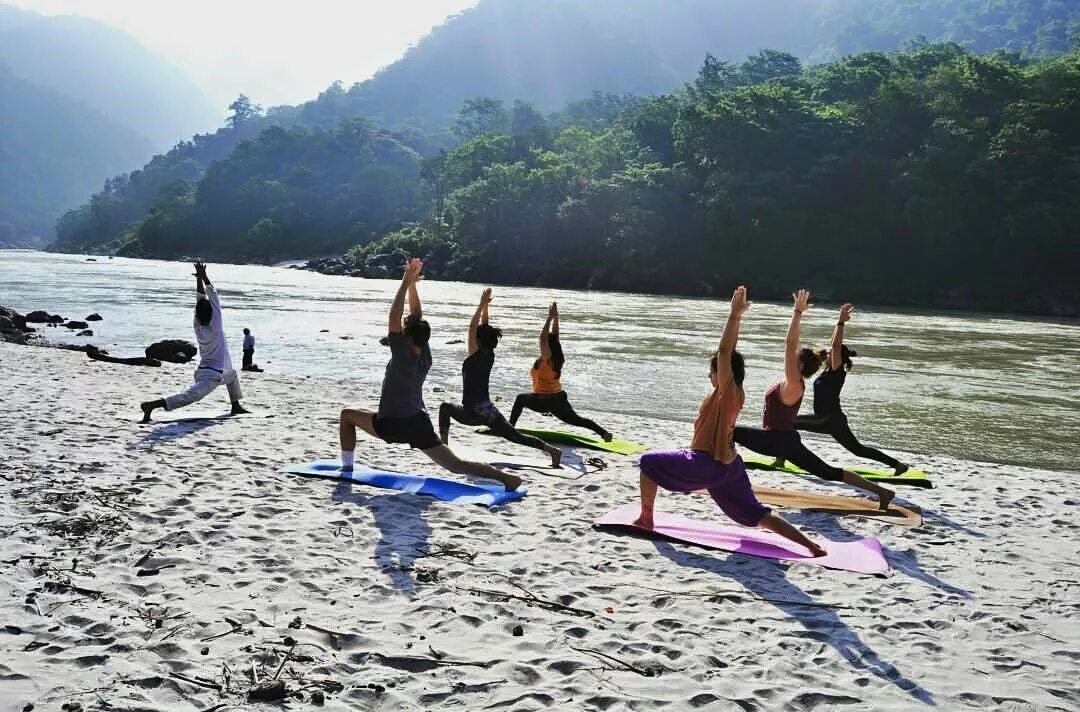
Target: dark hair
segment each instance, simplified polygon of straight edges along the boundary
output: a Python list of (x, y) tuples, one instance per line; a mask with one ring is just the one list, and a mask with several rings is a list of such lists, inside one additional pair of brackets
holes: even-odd
[(853, 366), (852, 356), (853, 357), (857, 356), (857, 352), (844, 344), (841, 350), (841, 356), (842, 364), (845, 370), (850, 370)]
[(424, 347), (429, 341), (431, 332), (430, 325), (426, 320), (420, 319), (412, 319), (411, 317), (406, 320), (403, 331), (404, 335), (415, 345), (418, 347)]
[(561, 370), (565, 362), (564, 355), (558, 335), (553, 333), (548, 333), (548, 342), (551, 355), (552, 368), (558, 376), (561, 376)]
[(206, 326), (210, 324), (213, 314), (213, 308), (210, 302), (204, 298), (199, 298), (195, 307), (195, 315), (201, 325)]
[(247, 335), (250, 333), (249, 328), (245, 328), (247, 327), (243, 328), (243, 332), (246, 336)]
[[(733, 380), (737, 386), (742, 387), (745, 376), (745, 363), (743, 355), (735, 349), (731, 356), (731, 364)], [(719, 353), (714, 353), (710, 360), (710, 373), (716, 374), (718, 368)]]
[(482, 324), (477, 327), (476, 334), (476, 338), (478, 343), (481, 348), (493, 350), (497, 347), (502, 335), (501, 330), (488, 324)]
[(820, 367), (822, 362), (820, 354), (812, 349), (805, 347), (799, 350), (798, 355), (800, 362), (800, 368), (801, 374), (804, 378), (812, 376)]

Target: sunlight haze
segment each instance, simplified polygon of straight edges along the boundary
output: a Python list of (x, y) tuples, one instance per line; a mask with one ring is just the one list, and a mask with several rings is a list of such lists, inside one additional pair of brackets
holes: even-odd
[(309, 0), (305, 2), (268, 3), (255, 0), (189, 0), (185, 2), (133, 0), (6, 0), (9, 4), (48, 15), (71, 14), (89, 17), (131, 34), (152, 52), (161, 55), (185, 71), (214, 102), (224, 107), (241, 92), (263, 105), (295, 104), (312, 98), (337, 79), (347, 86), (365, 79), (400, 56), (409, 47), (446, 18), (475, 5), (478, 0)]

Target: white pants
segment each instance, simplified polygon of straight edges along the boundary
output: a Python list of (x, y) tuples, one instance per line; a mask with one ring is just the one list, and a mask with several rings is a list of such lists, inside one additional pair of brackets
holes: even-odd
[(214, 389), (223, 384), (227, 387), (230, 400), (236, 402), (243, 398), (238, 376), (235, 370), (227, 370), (220, 372), (210, 369), (200, 368), (195, 371), (194, 382), (186, 391), (165, 398), (165, 410), (172, 410), (187, 406), (204, 398), (211, 393)]

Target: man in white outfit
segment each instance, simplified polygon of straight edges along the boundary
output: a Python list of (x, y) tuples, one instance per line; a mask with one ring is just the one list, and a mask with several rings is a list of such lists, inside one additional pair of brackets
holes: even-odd
[(248, 413), (240, 404), (242, 396), (238, 375), (233, 368), (227, 346), (222, 322), (220, 302), (217, 293), (207, 276), (205, 263), (197, 262), (195, 268), (197, 299), (193, 324), (200, 357), (199, 365), (194, 374), (194, 383), (184, 392), (161, 399), (140, 403), (143, 414), (142, 422), (150, 422), (152, 412), (157, 408), (172, 410), (189, 405), (204, 398), (217, 387), (223, 384), (227, 387), (232, 407), (231, 414)]

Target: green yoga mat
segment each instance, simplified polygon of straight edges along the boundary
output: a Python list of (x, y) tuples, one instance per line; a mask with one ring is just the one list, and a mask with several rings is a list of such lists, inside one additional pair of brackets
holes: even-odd
[[(601, 439), (561, 431), (542, 429), (531, 429), (518, 427), (517, 430), (522, 433), (533, 436), (550, 443), (576, 445), (593, 449), (629, 456), (646, 452), (649, 448), (638, 443), (616, 439), (606, 442)], [(489, 433), (486, 428), (478, 432)]]
[[(890, 472), (858, 467), (846, 467), (844, 468), (869, 480), (885, 483), (923, 488), (934, 488), (933, 484), (923, 471), (910, 469), (897, 477)], [(774, 458), (768, 457), (762, 457), (741, 453), (746, 466), (751, 469), (757, 469), (779, 471), (795, 474), (809, 474), (790, 463), (786, 463), (781, 469), (772, 465)]]

